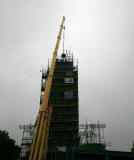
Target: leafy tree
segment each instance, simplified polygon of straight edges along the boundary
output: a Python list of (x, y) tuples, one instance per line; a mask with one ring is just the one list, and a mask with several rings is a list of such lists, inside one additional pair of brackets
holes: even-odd
[(9, 133), (8, 132), (4, 130), (5, 131), (0, 130), (0, 160), (18, 160), (20, 154), (21, 148), (15, 144), (15, 141), (9, 137)]

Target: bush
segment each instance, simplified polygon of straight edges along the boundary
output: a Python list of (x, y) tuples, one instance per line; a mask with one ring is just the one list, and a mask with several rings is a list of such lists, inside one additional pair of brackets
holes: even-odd
[(4, 130), (5, 131), (0, 130), (0, 160), (18, 160), (19, 158), (20, 153), (21, 149), (20, 147), (16, 145), (14, 140), (9, 137), (9, 133), (8, 132)]

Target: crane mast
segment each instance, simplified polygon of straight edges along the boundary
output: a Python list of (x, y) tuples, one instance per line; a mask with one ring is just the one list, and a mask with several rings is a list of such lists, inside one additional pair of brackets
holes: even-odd
[(46, 87), (44, 93), (43, 99), (42, 102), (37, 118), (36, 127), (33, 139), (33, 141), (30, 153), (29, 160), (45, 160), (46, 158), (48, 142), (49, 130), (50, 119), (52, 114), (52, 108), (50, 107), (48, 107), (48, 102), (51, 89), (51, 87), (53, 76), (56, 60), (58, 50), (60, 42), (62, 31), (64, 28), (63, 24), (64, 26), (65, 17), (63, 17), (59, 32), (57, 39), (56, 45), (55, 48), (53, 55), (51, 66), (49, 71), (48, 78), (46, 83)]

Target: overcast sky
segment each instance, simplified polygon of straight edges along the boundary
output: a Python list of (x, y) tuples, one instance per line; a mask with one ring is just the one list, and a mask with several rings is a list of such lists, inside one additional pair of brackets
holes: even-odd
[[(14, 138), (19, 144), (20, 142), (21, 133), (18, 128), (20, 124), (34, 122), (39, 108), (40, 90), (41, 75), (40, 71), (43, 64), (47, 65), (48, 58), (52, 58), (53, 53), (58, 33), (62, 18), (62, 16), (66, 16), (65, 46), (73, 51), (75, 58), (78, 58), (79, 62), (79, 81), (80, 123), (84, 123), (87, 117), (88, 122), (95, 122), (100, 121), (107, 124), (105, 131), (105, 138), (107, 142), (111, 142), (112, 146), (107, 149), (130, 151), (131, 145), (134, 140), (134, 43), (134, 0), (0, 0), (0, 128), (8, 130), (12, 138)], [(61, 52), (61, 48), (60, 46), (59, 55)]]

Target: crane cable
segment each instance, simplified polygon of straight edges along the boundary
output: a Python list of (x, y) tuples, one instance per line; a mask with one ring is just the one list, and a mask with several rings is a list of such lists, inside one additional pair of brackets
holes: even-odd
[(64, 47), (65, 45), (64, 41), (65, 43), (65, 26), (63, 29), (63, 55), (65, 51)]

